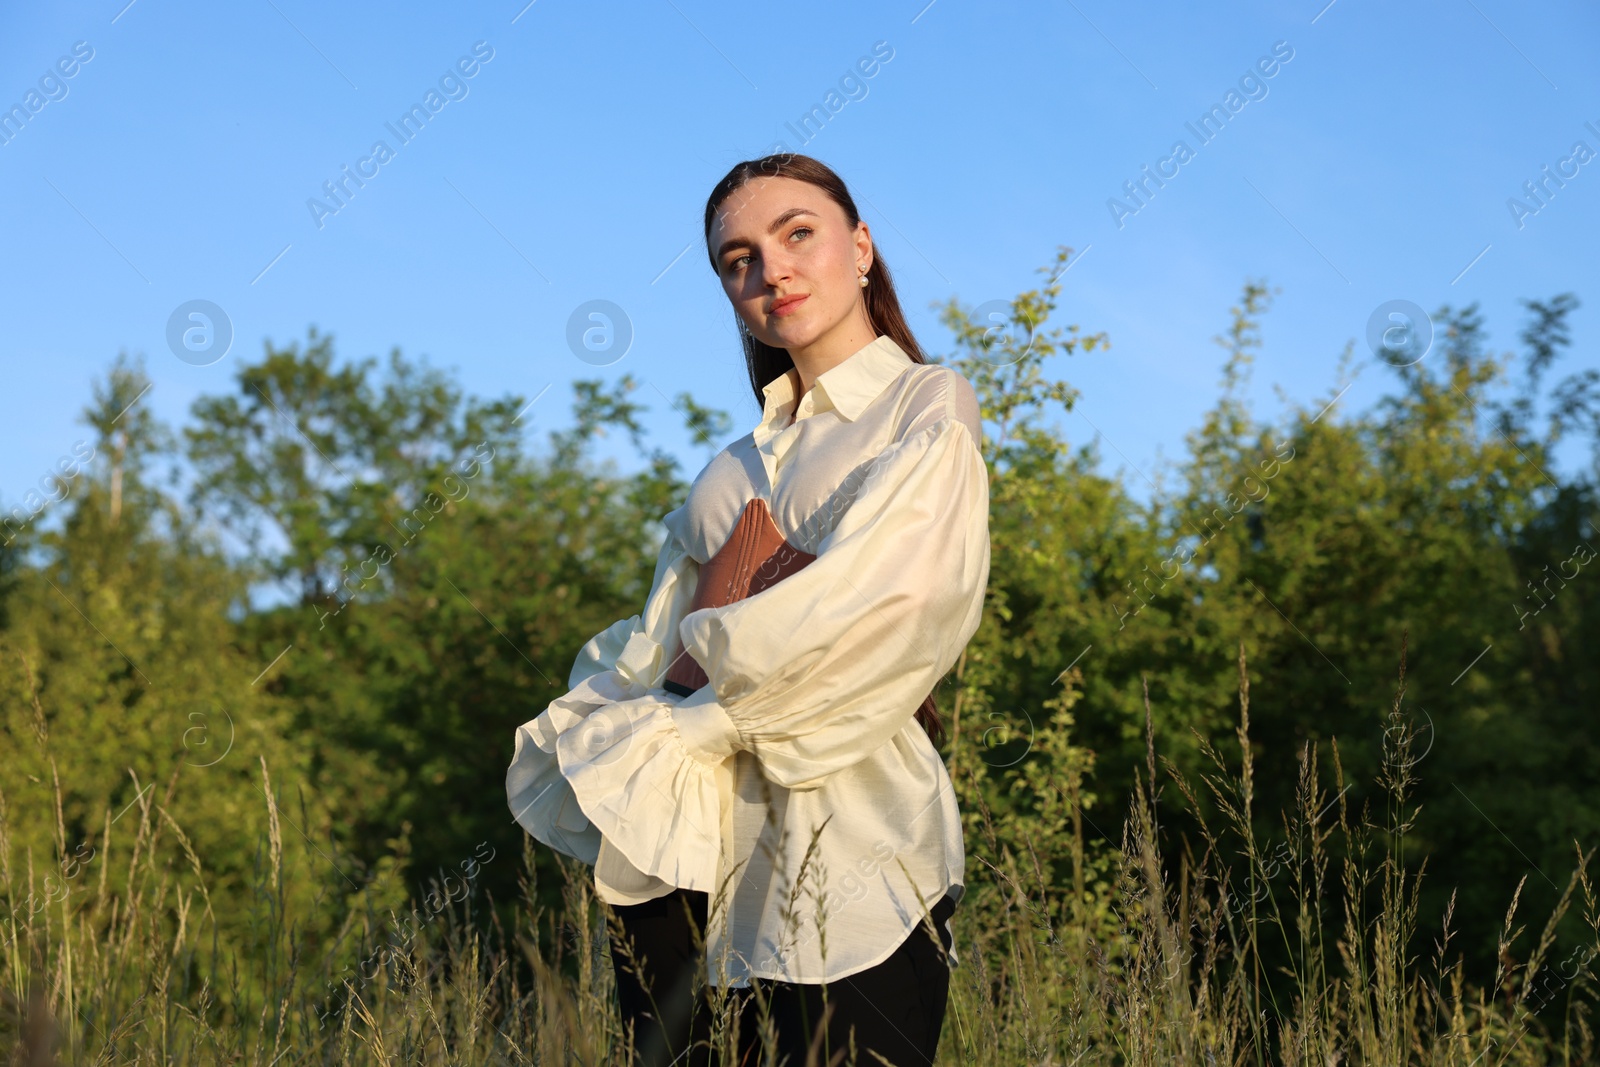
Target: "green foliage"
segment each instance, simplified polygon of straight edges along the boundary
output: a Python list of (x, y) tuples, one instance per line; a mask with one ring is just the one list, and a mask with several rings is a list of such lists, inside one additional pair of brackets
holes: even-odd
[[(1058, 424), (1078, 394), (1049, 361), (1106, 352), (1106, 337), (1055, 324), (1064, 249), (998, 328), (949, 301), (950, 363), (974, 384), (989, 432), (991, 572), (984, 621), (940, 695), (970, 854), (960, 925), (971, 961), (953, 995), (948, 1062), (1472, 1062), (1492, 1049), (1512, 1062), (1589, 1057), (1587, 971), (1550, 983), (1551, 963), (1594, 944), (1596, 907), (1583, 869), (1600, 837), (1596, 529), (1595, 481), (1553, 477), (1551, 450), (1598, 425), (1600, 373), (1561, 371), (1575, 297), (1529, 302), (1522, 357), (1491, 354), (1475, 307), (1439, 309), (1436, 353), (1396, 372), (1395, 391), (1370, 411), (1338, 417), (1355, 369), (1347, 346), (1328, 396), (1261, 423), (1243, 399), (1272, 299), (1264, 282), (1248, 281), (1222, 335), (1221, 391), (1176, 470), (1134, 487), (1102, 472), (1096, 446), (1070, 448)], [(0, 548), (0, 969), (15, 1026), (54, 1014), (77, 1055), (107, 1055), (120, 1032), (151, 1062), (238, 1060), (492, 1062), (618, 1055), (598, 914), (583, 873), (528, 842), (503, 805), (513, 731), (561, 693), (579, 645), (643, 603), (660, 543), (659, 519), (688, 489), (677, 460), (654, 444), (634, 378), (576, 383), (573, 426), (528, 449), (525, 397), (466, 398), (447, 375), (403, 356), (342, 362), (316, 331), (239, 368), (227, 393), (199, 398), (179, 440), (151, 415), (142, 368), (119, 357), (85, 413), (95, 452), (65, 498)], [(708, 452), (732, 422), (683, 393), (667, 403)], [(591, 460), (593, 439), (615, 431), (639, 451), (637, 473)], [(1507, 908), (1551, 916), (1528, 949)], [(468, 871), (470, 904), (441, 904)], [(1413, 961), (1432, 944), (1430, 979)]]
[[(1177, 492), (1141, 507), (1036, 419), (1046, 409), (1070, 410), (1073, 391), (1043, 374), (1044, 359), (1073, 352), (1076, 327), (1044, 335), (1058, 292), (1053, 285), (1018, 297), (1004, 345), (951, 304), (944, 315), (962, 352), (953, 364), (972, 380), (997, 437), (990, 442), (993, 548), (988, 613), (961, 666), (959, 713), (984, 725), (974, 762), (956, 731), (951, 767), (974, 771), (1005, 842), (1037, 848), (1055, 885), (1071, 884), (1071, 863), (1049, 840), (1061, 828), (1062, 785), (1092, 775), (1080, 807), (1102, 851), (1130, 814), (1124, 789), (1147, 758), (1145, 686), (1168, 760), (1191, 776), (1204, 764), (1204, 742), (1227, 735), (1238, 647), (1271, 682), (1252, 733), (1257, 756), (1280, 770), (1259, 780), (1259, 833), (1270, 838), (1295, 800), (1294, 766), (1303, 743), (1340, 740), (1356, 803), (1370, 799), (1395, 731), (1386, 714), (1394, 662), (1409, 638), (1409, 722), (1423, 733), (1420, 813), (1407, 860), (1435, 872), (1421, 906), (1438, 916), (1453, 896), (1458, 919), (1487, 954), (1508, 885), (1534, 869), (1526, 896), (1536, 908), (1553, 908), (1572, 843), (1600, 840), (1600, 758), (1595, 689), (1600, 664), (1575, 652), (1594, 645), (1600, 587), (1580, 564), (1600, 543), (1592, 482), (1553, 483), (1549, 450), (1569, 426), (1592, 423), (1579, 373), (1552, 391), (1544, 436), (1531, 433), (1538, 380), (1561, 353), (1571, 296), (1533, 303), (1525, 386), (1509, 404), (1494, 398), (1511, 358), (1486, 355), (1476, 309), (1439, 309), (1439, 358), (1399, 369), (1402, 389), (1372, 411), (1341, 422), (1329, 417), (1348, 382), (1349, 347), (1332, 397), (1287, 414), (1281, 431), (1255, 422), (1241, 398), (1271, 299), (1265, 284), (1248, 282), (1219, 345), (1226, 351), (1220, 399), (1191, 437)], [(1043, 273), (1057, 275), (1066, 250)], [(1187, 816), (1171, 828), (1194, 833)]]

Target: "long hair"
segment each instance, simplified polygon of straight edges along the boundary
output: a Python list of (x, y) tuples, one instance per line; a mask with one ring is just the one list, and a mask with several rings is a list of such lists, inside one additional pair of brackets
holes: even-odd
[[(860, 214), (843, 180), (831, 168), (812, 157), (794, 153), (780, 153), (738, 163), (716, 184), (707, 200), (704, 217), (705, 246), (714, 273), (718, 273), (715, 255), (710, 245), (710, 232), (718, 210), (728, 197), (753, 179), (783, 176), (818, 186), (842, 209), (851, 230), (860, 222)], [(873, 260), (869, 284), (863, 291), (869, 323), (877, 335), (888, 335), (917, 365), (927, 362), (903, 314), (888, 266), (874, 240), (872, 244)], [(746, 329), (740, 332), (748, 376), (758, 406), (764, 403), (763, 387), (795, 367), (787, 349), (766, 345)], [(935, 745), (942, 742), (945, 730), (932, 692), (916, 711), (916, 718)]]

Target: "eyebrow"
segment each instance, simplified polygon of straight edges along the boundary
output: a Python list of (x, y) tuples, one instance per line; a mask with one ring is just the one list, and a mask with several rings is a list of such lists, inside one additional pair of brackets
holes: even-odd
[[(799, 207), (793, 207), (782, 213), (768, 226), (767, 233), (774, 233), (786, 223), (797, 216), (804, 215), (810, 215), (817, 217), (815, 212)], [(726, 253), (736, 247), (748, 247), (748, 241), (742, 238), (732, 238), (722, 243), (717, 250), (717, 258), (719, 262)]]

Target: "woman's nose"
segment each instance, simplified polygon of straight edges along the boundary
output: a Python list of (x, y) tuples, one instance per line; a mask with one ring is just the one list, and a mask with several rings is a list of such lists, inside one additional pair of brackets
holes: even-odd
[(762, 259), (762, 275), (764, 283), (771, 285), (779, 283), (788, 279), (792, 276), (792, 264), (787, 256), (782, 253), (764, 253)]

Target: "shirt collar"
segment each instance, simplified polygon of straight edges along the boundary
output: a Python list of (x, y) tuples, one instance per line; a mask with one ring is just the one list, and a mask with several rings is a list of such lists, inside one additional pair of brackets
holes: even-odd
[[(846, 419), (852, 421), (896, 378), (915, 361), (888, 335), (879, 335), (876, 339), (816, 378), (812, 391), (818, 395), (817, 405), (823, 398)], [(798, 371), (792, 368), (763, 387), (764, 400), (763, 427), (786, 421), (797, 403)]]

